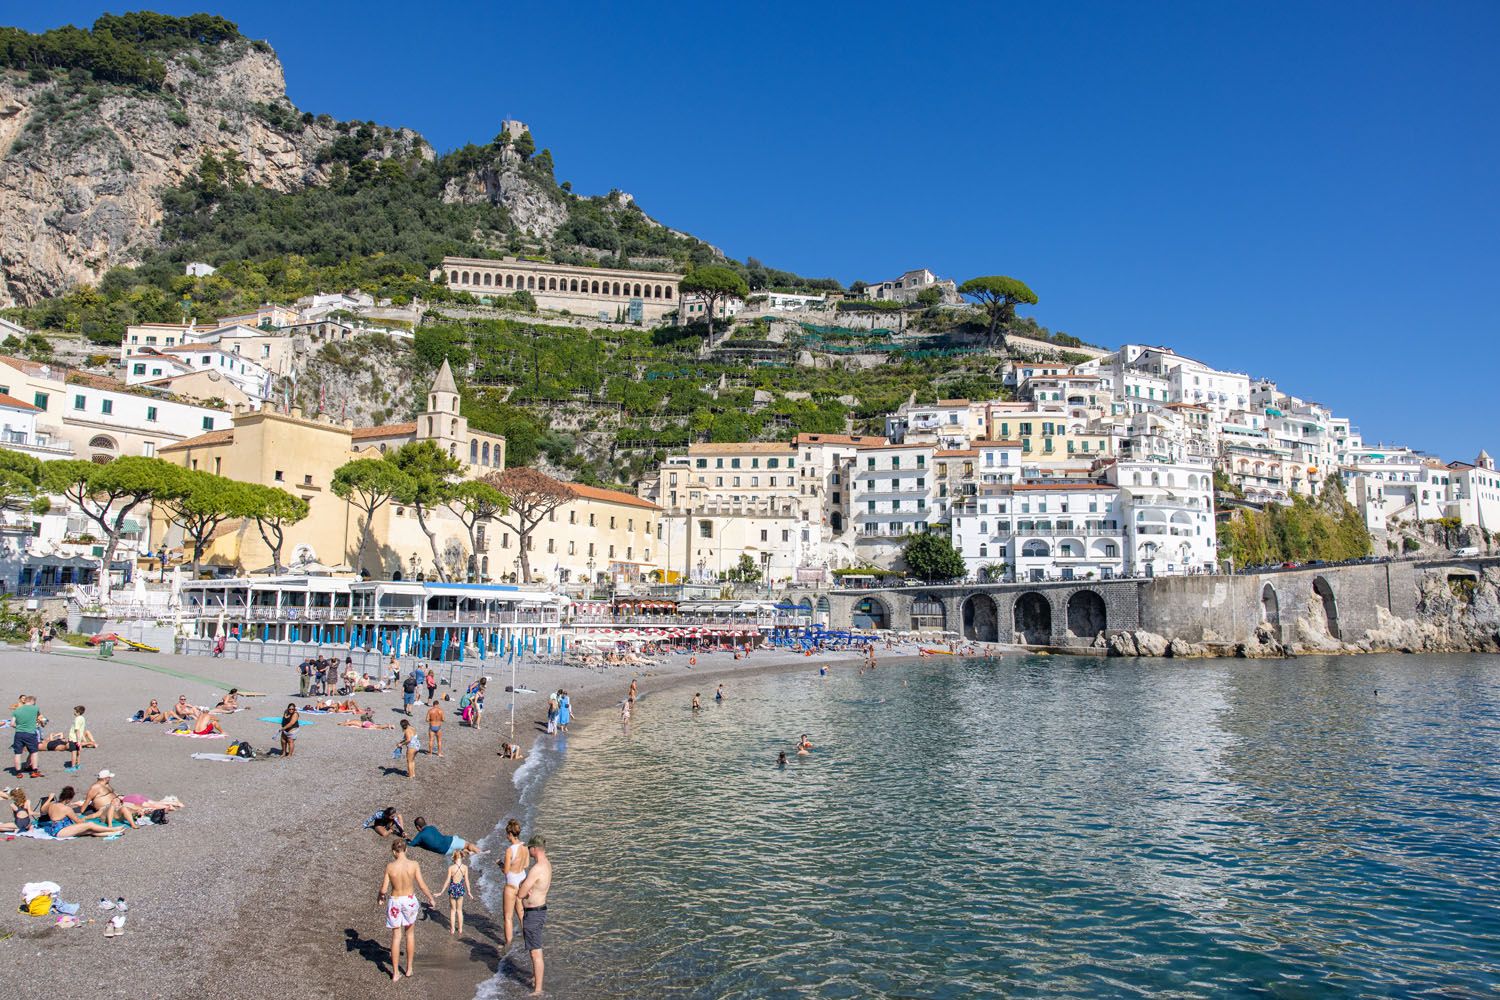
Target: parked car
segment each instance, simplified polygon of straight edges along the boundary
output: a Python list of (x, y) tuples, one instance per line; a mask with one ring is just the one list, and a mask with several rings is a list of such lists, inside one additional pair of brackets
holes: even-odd
[(1480, 554), (1478, 546), (1466, 546), (1455, 549), (1454, 554), (1459, 557), (1476, 557)]
[(1286, 569), (1290, 569), (1297, 568), (1299, 564), (1293, 561), (1288, 561), (1282, 563), (1280, 568)]

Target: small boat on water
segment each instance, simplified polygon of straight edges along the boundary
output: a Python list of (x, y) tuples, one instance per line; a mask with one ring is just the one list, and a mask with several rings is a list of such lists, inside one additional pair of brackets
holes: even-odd
[(953, 655), (952, 650), (933, 648), (919, 647), (919, 652), (924, 655)]

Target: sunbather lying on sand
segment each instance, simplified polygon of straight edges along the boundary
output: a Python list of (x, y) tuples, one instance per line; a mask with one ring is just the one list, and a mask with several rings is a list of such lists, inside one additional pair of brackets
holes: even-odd
[(379, 724), (367, 719), (351, 719), (338, 721), (338, 725), (342, 727), (349, 727), (367, 729), (392, 730), (398, 727), (393, 724)]
[(161, 810), (169, 813), (184, 808), (184, 804), (176, 796), (168, 796), (161, 799), (151, 799), (144, 795), (136, 794), (120, 796), (123, 802), (143, 813), (149, 813)]
[(356, 714), (367, 711), (352, 699), (340, 700), (325, 698), (314, 703), (303, 706), (302, 711), (307, 712), (344, 713)]
[(98, 779), (89, 787), (84, 796), (82, 810), (85, 819), (93, 819), (102, 820), (107, 826), (122, 818), (133, 827), (137, 818), (141, 814), (139, 810), (125, 802), (112, 787), (111, 783), (114, 773), (106, 769), (99, 772)]

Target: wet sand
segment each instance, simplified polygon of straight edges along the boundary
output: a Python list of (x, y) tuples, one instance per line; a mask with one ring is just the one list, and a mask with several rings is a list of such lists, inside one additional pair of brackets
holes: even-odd
[[(91, 983), (91, 996), (255, 998), (284, 993), (363, 1000), (372, 990), (391, 988), (384, 912), (375, 899), (390, 843), (361, 827), (369, 813), (391, 804), (411, 823), (415, 815), (488, 848), (476, 867), (492, 867), (495, 826), (515, 807), (514, 764), (495, 753), (509, 729), (509, 669), (494, 665), (482, 731), (457, 725), (457, 697), (446, 703), (445, 758), (419, 754), (416, 780), (408, 781), (391, 756), (398, 733), (338, 727), (339, 716), (307, 716), (292, 759), (221, 762), (193, 760), (194, 751), (222, 752), (229, 741), (168, 736), (163, 726), (127, 723), (126, 718), (153, 697), (167, 707), (182, 693), (195, 704), (213, 704), (229, 686), (268, 694), (244, 700), (249, 709), (222, 719), (230, 738), (247, 738), (259, 749), (275, 747), (278, 726), (257, 717), (278, 715), (296, 696), (296, 676), (290, 669), (234, 660), (126, 652), (104, 661), (87, 652), (58, 649), (48, 656), (0, 646), (0, 693), (7, 707), (21, 691), (37, 695), (50, 729), (67, 729), (74, 704), (83, 703), (100, 749), (85, 751), (79, 775), (65, 774), (66, 753), (42, 753), (43, 778), (19, 780), (33, 801), (70, 783), (81, 794), (103, 767), (116, 772), (114, 787), (123, 794), (176, 795), (187, 805), (163, 826), (130, 831), (116, 840), (43, 841), (21, 838), (0, 841), (2, 899), (16, 900), (23, 882), (51, 879), (92, 923), (69, 929), (0, 906), (0, 986), (32, 984)], [(613, 720), (632, 676), (653, 694), (689, 683), (704, 691), (737, 672), (813, 669), (817, 663), (854, 662), (857, 653), (803, 655), (770, 649), (736, 660), (726, 653), (700, 655), (694, 670), (683, 656), (664, 657), (658, 668), (523, 666), (517, 682), (539, 693), (517, 695), (517, 742), (529, 749), (538, 734), (549, 690), (568, 689), (581, 725), (595, 717)], [(467, 997), (500, 966), (500, 928), (477, 898), (468, 900), (464, 937), (448, 935), (446, 900), (418, 922), (415, 976), (398, 987), (415, 996)], [(124, 937), (106, 940), (98, 899), (123, 896), (131, 903)], [(357, 695), (385, 723), (400, 719), (400, 693)], [(425, 850), (412, 851), (436, 897), (447, 861)], [(529, 967), (518, 940), (511, 974), (526, 977)], [(426, 722), (413, 716), (426, 746)]]

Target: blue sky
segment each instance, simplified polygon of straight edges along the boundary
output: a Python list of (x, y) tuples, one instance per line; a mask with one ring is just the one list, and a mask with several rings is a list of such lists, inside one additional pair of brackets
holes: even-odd
[[(503, 116), (523, 119), (581, 193), (626, 189), (655, 217), (743, 256), (808, 274), (879, 280), (922, 265), (954, 279), (999, 272), (1026, 279), (1041, 298), (1033, 313), (1044, 324), (1111, 347), (1127, 340), (1166, 344), (1222, 367), (1248, 371), (1353, 416), (1368, 440), (1399, 441), (1455, 459), (1500, 449), (1495, 367), (1500, 260), (1500, 114), (1500, 3), (1115, 3), (926, 5), (686, 4), (300, 3), (203, 0), (149, 5), (172, 14), (211, 9), (274, 44), (286, 67), (290, 96), (301, 109), (416, 128), (440, 149), (492, 139)], [(46, 4), (0, 3), (0, 22), (34, 29), (89, 22), (106, 7), (64, 0)]]

